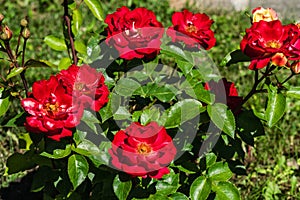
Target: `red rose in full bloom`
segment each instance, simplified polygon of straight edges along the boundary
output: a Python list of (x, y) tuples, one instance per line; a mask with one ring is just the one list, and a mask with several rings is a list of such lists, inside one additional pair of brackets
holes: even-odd
[(240, 44), (241, 49), (245, 54), (251, 58), (251, 63), (248, 69), (254, 70), (263, 68), (271, 61), (278, 66), (283, 66), (287, 64), (287, 60), (293, 60), (299, 58), (300, 48), (300, 42), (299, 38), (300, 34), (299, 28), (295, 25), (289, 25), (283, 26), (279, 20), (276, 20), (268, 22), (263, 20), (258, 21), (260, 22), (254, 22), (250, 29), (246, 29), (246, 34)]
[(109, 151), (112, 158), (112, 165), (118, 169), (123, 171), (133, 176), (142, 176), (144, 179), (148, 176), (152, 178), (160, 179), (164, 174), (168, 174), (169, 170), (166, 166), (173, 160), (176, 154), (176, 149), (172, 141), (172, 139), (167, 133), (164, 127), (160, 126), (155, 122), (151, 122), (145, 126), (142, 126), (139, 122), (134, 122), (128, 127), (125, 130), (121, 130), (117, 132), (112, 143), (112, 147)]
[(81, 115), (82, 117), (83, 108), (74, 106), (72, 100), (72, 96), (68, 94), (64, 88), (59, 82), (55, 76), (51, 76), (49, 80), (41, 80), (34, 83), (32, 88), (32, 92), (28, 98), (22, 100), (21, 103), (22, 106), (29, 115), (26, 118), (25, 126), (27, 130), (33, 133), (44, 133), (47, 137), (58, 141), (64, 137), (72, 136), (72, 128), (73, 128), (80, 123)]
[(172, 22), (173, 26), (168, 29), (167, 34), (171, 37), (173, 42), (183, 41), (188, 47), (194, 47), (203, 48), (207, 50), (211, 48), (215, 45), (216, 41), (214, 36), (214, 32), (210, 29), (213, 22), (206, 14), (197, 13), (195, 14), (186, 10), (180, 12), (175, 12), (172, 17)]
[(72, 95), (74, 104), (82, 104), (86, 107), (90, 107), (93, 111), (98, 111), (108, 102), (108, 98), (109, 92), (108, 87), (104, 83), (105, 79), (102, 73), (98, 72), (93, 68), (87, 65), (83, 65), (79, 67), (75, 65), (71, 65), (67, 70), (63, 70), (57, 75), (58, 79), (61, 83), (66, 89), (70, 95)]
[[(211, 81), (205, 84), (204, 88), (207, 90), (210, 90), (214, 95), (215, 93), (215, 102), (227, 104), (228, 107), (236, 114), (237, 114), (241, 111), (240, 110), (236, 111), (235, 109), (239, 106), (240, 106), (243, 100), (243, 98), (238, 96), (238, 92), (233, 82), (229, 82), (225, 77), (217, 82), (213, 81)], [(224, 93), (225, 91), (225, 95)]]
[(106, 29), (108, 34), (106, 41), (109, 44), (114, 46), (118, 50), (120, 57), (129, 60), (135, 58), (152, 58), (156, 56), (160, 51), (161, 39), (164, 32), (163, 27), (161, 23), (157, 21), (155, 14), (151, 11), (144, 8), (137, 8), (131, 11), (127, 7), (123, 6), (123, 7), (117, 9), (117, 11), (111, 14), (107, 15), (105, 22), (109, 25)]

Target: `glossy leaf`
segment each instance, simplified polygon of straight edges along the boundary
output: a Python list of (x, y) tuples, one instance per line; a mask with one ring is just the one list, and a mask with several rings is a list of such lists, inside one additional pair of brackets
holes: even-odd
[(208, 153), (205, 155), (206, 165), (207, 168), (211, 167), (214, 163), (215, 165), (216, 159), (217, 161), (217, 157), (214, 153), (210, 152), (212, 153)]
[(140, 117), (141, 124), (144, 125), (145, 125), (152, 121), (156, 121), (158, 122), (160, 118), (160, 113), (159, 109), (158, 109), (154, 107), (149, 108), (151, 109), (147, 109), (143, 111)]
[(220, 65), (223, 66), (231, 66), (229, 65), (234, 64), (240, 62), (244, 62), (251, 61), (250, 57), (246, 56), (241, 50), (237, 50), (233, 51), (226, 55), (224, 59), (222, 61)]
[[(78, 9), (74, 9), (72, 15), (72, 31), (75, 36), (77, 35), (79, 30), (81, 26), (83, 21), (82, 16), (82, 14), (80, 10)], [(75, 41), (76, 43), (76, 40)]]
[(215, 181), (225, 181), (229, 180), (232, 176), (233, 174), (228, 166), (228, 163), (218, 162), (208, 168), (207, 174), (210, 179), (210, 180)]
[(135, 91), (140, 87), (140, 84), (137, 82), (129, 78), (121, 78), (117, 83), (114, 89), (114, 91), (118, 94), (122, 96), (131, 96), (134, 92)]
[(205, 177), (204, 176), (200, 176), (193, 182), (190, 188), (190, 196), (192, 200), (207, 199), (211, 191), (211, 181)]
[(181, 101), (180, 101), (173, 105), (167, 114), (167, 118), (164, 126), (167, 128), (172, 128), (180, 126), (183, 123), (195, 117), (200, 115), (201, 109), (200, 109), (202, 105), (199, 101), (192, 99), (186, 99)]
[(98, 20), (103, 21), (104, 19), (104, 14), (102, 6), (100, 1), (98, 0), (84, 0), (84, 1), (93, 14)]
[(68, 69), (72, 62), (70, 58), (68, 57), (64, 57), (66, 58), (62, 58), (59, 63), (58, 66), (58, 70), (63, 70)]
[(216, 194), (215, 200), (241, 200), (241, 197), (239, 192), (237, 188), (231, 183), (226, 181), (227, 182), (224, 181), (220, 182), (219, 182), (214, 185), (213, 190)]
[(67, 50), (67, 47), (65, 43), (64, 39), (59, 38), (52, 35), (51, 35), (44, 37), (44, 42), (51, 48), (57, 51), (62, 51)]
[(177, 192), (175, 193), (174, 193), (171, 195), (170, 196), (171, 199), (174, 200), (189, 200), (189, 198), (185, 195), (183, 193)]
[(162, 180), (159, 180), (156, 185), (156, 190), (159, 194), (168, 195), (175, 193), (180, 186), (179, 181), (179, 174), (174, 174), (176, 173), (172, 172), (168, 174), (163, 176)]
[(297, 87), (293, 87), (289, 88), (289, 90), (287, 92), (287, 96), (294, 98), (300, 99), (300, 86), (295, 86)]
[(8, 74), (6, 78), (7, 80), (13, 77), (18, 75), (26, 69), (23, 67), (19, 67), (17, 68), (13, 68), (9, 74)]
[(129, 195), (130, 189), (131, 191), (132, 184), (131, 180), (129, 180), (125, 182), (124, 182), (119, 179), (119, 175), (116, 175), (115, 179), (114, 177), (113, 185), (113, 189), (115, 193), (119, 200), (126, 200), (128, 195)]
[(268, 92), (268, 100), (267, 107), (265, 115), (265, 118), (267, 121), (268, 126), (271, 127), (275, 125), (281, 118), (284, 115), (286, 107), (286, 99), (284, 95), (279, 91), (277, 91), (277, 88), (271, 85), (270, 86)]
[(225, 105), (220, 103), (215, 103), (217, 104), (209, 105), (207, 106), (207, 110), (210, 117), (212, 121), (218, 128), (231, 137), (234, 138), (235, 130), (236, 127), (235, 123), (235, 119), (233, 114), (230, 110), (226, 109), (229, 108)]
[(97, 118), (91, 111), (85, 110), (84, 111), (83, 115), (81, 119), (94, 133), (98, 134), (97, 126), (100, 122)]
[(70, 145), (66, 145), (65, 149), (54, 149), (52, 154), (51, 154), (47, 152), (43, 152), (39, 155), (49, 158), (56, 159), (60, 159), (68, 156), (69, 154), (70, 156), (71, 151), (71, 147)]
[(7, 97), (3, 99), (1, 97), (0, 100), (0, 117), (4, 115), (8, 110), (10, 105), (10, 102), (9, 97)]
[(89, 166), (87, 161), (84, 157), (80, 155), (75, 154), (71, 156), (70, 156), (68, 160), (68, 175), (73, 186), (74, 190), (84, 181), (88, 174)]
[(17, 153), (12, 154), (7, 160), (6, 164), (7, 168), (7, 173), (10, 174), (16, 173), (18, 172), (27, 170), (33, 168), (35, 165), (34, 159), (30, 152), (26, 152), (25, 154)]
[(36, 60), (30, 59), (25, 63), (25, 67), (27, 68), (32, 67), (51, 67), (45, 62), (47, 61), (40, 60)]
[(75, 48), (75, 50), (83, 55), (87, 55), (87, 48), (83, 41), (81, 40), (75, 40), (74, 44)]

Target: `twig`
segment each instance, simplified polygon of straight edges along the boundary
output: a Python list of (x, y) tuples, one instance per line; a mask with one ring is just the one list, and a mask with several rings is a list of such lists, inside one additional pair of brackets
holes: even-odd
[(64, 0), (63, 4), (64, 6), (64, 18), (67, 28), (68, 36), (70, 41), (70, 45), (73, 59), (73, 64), (77, 65), (78, 59), (76, 53), (76, 52), (74, 44), (74, 40), (71, 29), (71, 25), (70, 18), (68, 12), (68, 0)]

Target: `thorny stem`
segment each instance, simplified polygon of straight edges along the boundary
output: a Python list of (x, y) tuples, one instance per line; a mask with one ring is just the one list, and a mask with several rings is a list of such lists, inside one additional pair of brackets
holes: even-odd
[(70, 45), (73, 59), (73, 64), (77, 65), (78, 59), (77, 57), (75, 48), (74, 43), (74, 39), (72, 35), (71, 26), (70, 18), (68, 12), (68, 0), (64, 0), (63, 4), (64, 8), (64, 17), (65, 23), (67, 27), (68, 36), (70, 41)]

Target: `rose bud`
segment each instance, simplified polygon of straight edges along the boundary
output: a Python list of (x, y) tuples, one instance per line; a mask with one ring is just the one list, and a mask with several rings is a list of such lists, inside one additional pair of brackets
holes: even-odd
[(22, 30), (22, 35), (24, 39), (28, 39), (30, 36), (30, 32), (29, 28), (25, 27), (23, 31)]
[(0, 39), (4, 41), (7, 41), (11, 39), (12, 38), (12, 34), (13, 34), (11, 30), (10, 30), (8, 26), (5, 26), (3, 30), (1, 31), (3, 31), (1, 35), (0, 34)]
[(26, 20), (25, 18), (21, 20), (20, 25), (23, 27), (27, 27), (28, 25), (28, 20)]
[(271, 59), (271, 61), (274, 65), (279, 66), (285, 66), (288, 60), (286, 56), (282, 53), (276, 53)]
[(0, 25), (3, 20), (4, 18), (4, 15), (0, 13)]
[(253, 22), (257, 22), (261, 20), (267, 21), (267, 22), (276, 20), (278, 19), (277, 14), (272, 8), (270, 8), (264, 9), (263, 7), (260, 7), (253, 9), (252, 13), (253, 15)]
[(291, 67), (292, 71), (296, 74), (299, 74), (300, 72), (300, 62), (294, 62)]

